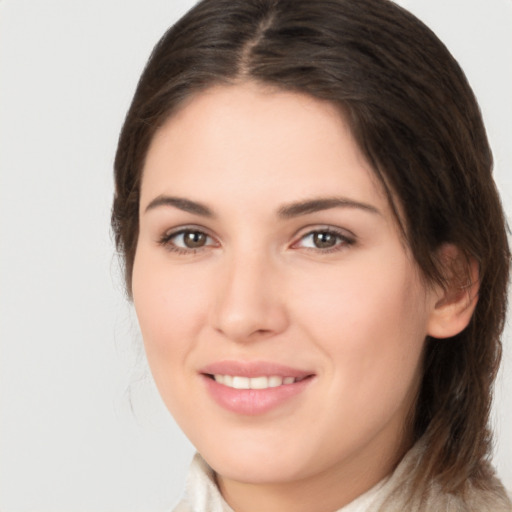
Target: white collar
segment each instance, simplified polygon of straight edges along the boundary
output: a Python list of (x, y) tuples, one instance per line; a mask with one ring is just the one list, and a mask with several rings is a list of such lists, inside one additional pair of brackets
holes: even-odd
[(173, 512), (234, 512), (224, 500), (219, 490), (215, 481), (215, 473), (202, 457), (196, 453), (190, 466), (187, 478), (185, 494), (183, 498)]

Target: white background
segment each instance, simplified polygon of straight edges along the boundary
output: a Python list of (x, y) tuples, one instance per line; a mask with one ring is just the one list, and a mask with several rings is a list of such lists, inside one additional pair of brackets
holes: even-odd
[[(137, 325), (124, 296), (109, 228), (112, 187), (112, 165), (118, 133), (144, 63), (158, 37), (194, 2), (187, 0), (0, 0), (0, 511), (53, 512), (169, 511), (180, 494), (192, 448), (163, 408), (145, 367)], [(509, 219), (512, 212), (512, 6), (511, 0), (402, 0), (403, 4), (435, 30), (461, 63), (480, 101), (496, 159), (496, 177)], [(507, 487), (512, 489), (512, 336), (507, 333), (504, 370), (498, 383), (494, 415), (497, 434), (495, 462)]]

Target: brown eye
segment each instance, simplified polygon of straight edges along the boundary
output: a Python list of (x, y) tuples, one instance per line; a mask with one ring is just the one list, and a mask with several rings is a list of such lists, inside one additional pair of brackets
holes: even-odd
[(166, 234), (160, 239), (159, 243), (167, 249), (171, 251), (182, 253), (192, 252), (216, 246), (215, 240), (205, 232), (195, 229), (183, 229), (174, 233)]
[(206, 234), (202, 232), (196, 231), (186, 231), (182, 234), (183, 240), (183, 245), (188, 248), (193, 249), (200, 248), (206, 245), (207, 239), (208, 238)]
[(349, 237), (344, 233), (333, 228), (327, 228), (310, 231), (300, 238), (301, 239), (292, 246), (295, 248), (303, 248), (309, 250), (314, 250), (320, 253), (327, 253), (340, 250), (347, 248), (355, 243), (354, 239)]
[(339, 236), (333, 233), (329, 232), (315, 232), (313, 235), (313, 243), (316, 248), (323, 249), (331, 248), (335, 246), (338, 242)]

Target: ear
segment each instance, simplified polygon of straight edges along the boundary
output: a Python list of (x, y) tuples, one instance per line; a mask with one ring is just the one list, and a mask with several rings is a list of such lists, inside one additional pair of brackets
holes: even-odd
[(434, 304), (428, 324), (428, 335), (435, 338), (446, 338), (454, 336), (466, 328), (470, 321), (477, 303), (480, 283), (478, 265), (474, 259), (469, 260), (454, 244), (445, 244), (440, 248), (438, 256), (443, 269), (446, 283), (444, 287), (436, 286)]

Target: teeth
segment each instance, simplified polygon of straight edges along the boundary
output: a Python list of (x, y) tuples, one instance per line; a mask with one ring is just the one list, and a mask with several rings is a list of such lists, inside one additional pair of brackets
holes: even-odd
[(250, 378), (249, 377), (225, 375), (216, 374), (214, 377), (215, 381), (226, 386), (236, 389), (264, 389), (292, 384), (298, 380), (293, 377), (268, 376), (262, 376)]
[(272, 376), (268, 378), (268, 381), (269, 387), (277, 387), (282, 385), (283, 384), (283, 380), (281, 377), (277, 376)]
[(257, 377), (249, 379), (250, 381), (250, 388), (253, 389), (263, 389), (268, 388), (268, 378), (264, 376), (260, 377)]
[(236, 389), (250, 389), (250, 379), (247, 377), (233, 376), (232, 387)]

